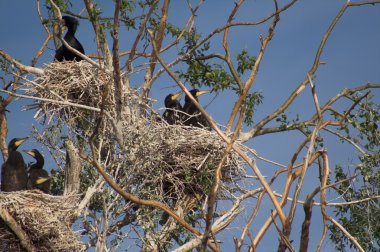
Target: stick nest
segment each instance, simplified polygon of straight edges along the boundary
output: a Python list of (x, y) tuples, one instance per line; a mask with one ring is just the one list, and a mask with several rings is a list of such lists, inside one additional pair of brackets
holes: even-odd
[[(128, 147), (125, 151), (128, 158), (122, 166), (128, 167), (128, 174), (133, 174), (125, 177), (123, 175), (118, 182), (126, 185), (135, 185), (129, 189), (142, 198), (147, 198), (166, 201), (173, 204), (191, 194), (196, 196), (199, 200), (209, 193), (215, 178), (215, 170), (221, 159), (226, 147), (226, 143), (220, 139), (216, 133), (201, 129), (176, 125), (152, 124), (142, 127), (135, 124), (125, 128), (125, 143)], [(223, 192), (227, 193), (234, 190), (236, 180), (239, 180), (244, 172), (242, 160), (234, 153), (231, 153), (227, 158), (222, 168), (222, 174), (224, 183)]]
[[(116, 134), (115, 124), (111, 120), (116, 117), (113, 77), (83, 61), (77, 62), (51, 63), (45, 67), (44, 74), (27, 83), (27, 92), (31, 95), (44, 99), (37, 102), (39, 109), (37, 113), (40, 118), (48, 118), (49, 123), (53, 117), (57, 117), (78, 132), (79, 127), (83, 133), (89, 130), (88, 137), (97, 124), (95, 119), (99, 116), (99, 112), (90, 111), (82, 107), (67, 105), (67, 102), (98, 108), (103, 105), (105, 113), (110, 116), (104, 116), (101, 127), (101, 138), (97, 141), (103, 145), (98, 148), (106, 151), (101, 152), (104, 158), (108, 173), (126, 190), (145, 199), (153, 199), (160, 200), (173, 205), (190, 194), (197, 195), (198, 199), (208, 193), (215, 179), (215, 170), (221, 160), (227, 144), (214, 132), (198, 128), (179, 125), (169, 125), (161, 120), (156, 120), (157, 112), (148, 104), (142, 102), (137, 91), (130, 89), (124, 93), (124, 106), (122, 114), (122, 122), (117, 125), (118, 129), (121, 133), (121, 137)], [(225, 195), (232, 192), (237, 188), (235, 182), (240, 179), (245, 172), (242, 161), (235, 152), (231, 152), (224, 163), (222, 170), (222, 191)], [(122, 137), (123, 146), (119, 145)], [(60, 101), (61, 103), (52, 102), (53, 100)]]
[[(75, 120), (88, 117), (90, 112), (81, 106), (86, 106), (96, 108), (100, 107), (105, 88), (110, 87), (108, 92), (112, 92), (112, 94), (108, 96), (107, 105), (114, 106), (115, 102), (113, 98), (113, 80), (112, 76), (99, 69), (92, 66), (88, 63), (83, 61), (77, 62), (54, 62), (47, 65), (44, 69), (44, 74), (39, 76), (35, 80), (26, 83), (27, 88), (26, 93), (36, 97), (46, 99), (43, 101), (37, 101), (39, 108), (35, 117), (47, 119), (47, 123), (50, 123), (52, 119), (59, 118), (63, 120), (70, 125), (74, 126)], [(76, 104), (73, 107), (72, 103)]]
[[(83, 251), (83, 247), (78, 238), (72, 231), (70, 227), (76, 216), (76, 205), (79, 200), (77, 196), (53, 196), (32, 191), (17, 191), (19, 192), (0, 193), (0, 208), (6, 210), (13, 218), (26, 234), (38, 251)], [(4, 221), (0, 218), (0, 251), (23, 251), (19, 238), (15, 235)]]

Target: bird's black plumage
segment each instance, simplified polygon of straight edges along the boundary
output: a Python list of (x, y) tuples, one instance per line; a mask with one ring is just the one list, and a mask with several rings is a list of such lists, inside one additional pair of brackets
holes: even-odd
[(14, 191), (25, 190), (27, 185), (27, 175), (26, 166), (23, 158), (20, 152), (17, 151), (17, 148), (28, 138), (14, 138), (9, 142), (8, 149), (8, 158), (2, 166), (1, 175), (1, 191), (9, 192)]
[(36, 163), (32, 164), (30, 167), (29, 172), (29, 176), (27, 184), (27, 189), (38, 189), (46, 193), (50, 193), (50, 179), (49, 175), (47, 171), (43, 169), (44, 163), (44, 159), (42, 155), (38, 150), (34, 149), (30, 150), (25, 150), (24, 152), (33, 157), (36, 161)]
[(167, 95), (164, 101), (164, 102), (166, 109), (162, 116), (165, 121), (169, 124), (171, 125), (176, 124), (181, 124), (182, 119), (181, 121), (182, 114), (181, 112), (183, 109), (180, 103), (177, 99), (181, 92), (179, 92), (179, 93)]
[[(185, 113), (183, 117), (184, 125), (197, 127), (202, 128), (211, 128), (209, 123), (206, 119), (201, 113), (200, 111), (191, 100), (189, 96), (186, 95), (185, 99), (185, 103), (183, 109), (184, 113)], [(190, 92), (194, 98), (198, 101), (198, 97), (204, 93), (208, 93), (210, 91), (199, 91), (198, 89), (194, 89), (190, 91)]]
[[(66, 34), (63, 39), (73, 48), (77, 50), (83, 54), (85, 54), (84, 50), (80, 42), (76, 39), (75, 35), (76, 29), (77, 31), (78, 22), (76, 18), (68, 16), (63, 16), (62, 19), (64, 23), (64, 24), (67, 28), (67, 30)], [(70, 51), (63, 43), (60, 48), (56, 51), (55, 58), (55, 60), (61, 62), (65, 60), (68, 61), (79, 61), (83, 60), (83, 58)]]

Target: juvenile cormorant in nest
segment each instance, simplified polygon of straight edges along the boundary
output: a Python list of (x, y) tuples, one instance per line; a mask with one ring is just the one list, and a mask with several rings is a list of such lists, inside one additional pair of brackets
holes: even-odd
[[(62, 21), (67, 28), (67, 30), (66, 34), (63, 39), (73, 48), (77, 50), (83, 54), (85, 54), (84, 50), (81, 44), (75, 37), (75, 33), (77, 29), (78, 23), (77, 19), (73, 17), (67, 16), (63, 16)], [(70, 51), (63, 43), (60, 48), (56, 51), (55, 58), (55, 60), (61, 62), (65, 60), (68, 61), (79, 61), (83, 60), (83, 58)]]
[(166, 109), (162, 116), (165, 121), (169, 124), (171, 125), (176, 124), (181, 124), (181, 118), (183, 115), (181, 111), (183, 110), (183, 109), (180, 103), (177, 99), (180, 95), (183, 92), (179, 92), (179, 93), (167, 95), (164, 101), (164, 102)]
[[(186, 95), (185, 99), (185, 103), (183, 109), (185, 115), (183, 116), (184, 120), (184, 125), (197, 127), (202, 128), (211, 128), (209, 123), (206, 119), (201, 113), (200, 111), (193, 103), (190, 99), (190, 97)], [(194, 89), (190, 91), (190, 92), (194, 98), (198, 101), (198, 97), (203, 94), (210, 92), (211, 91), (199, 91), (198, 89)]]
[(50, 193), (50, 179), (49, 175), (47, 171), (43, 169), (44, 163), (44, 159), (40, 152), (35, 149), (31, 149), (33, 150), (24, 150), (24, 152), (33, 157), (36, 161), (36, 163), (35, 163), (30, 166), (28, 182), (27, 183), (27, 189), (38, 189), (46, 193)]
[(12, 191), (25, 190), (27, 185), (27, 179), (28, 179), (27, 175), (26, 166), (23, 158), (20, 152), (17, 151), (17, 149), (24, 141), (28, 139), (27, 137), (25, 138), (15, 138), (10, 141), (8, 147), (8, 158), (2, 166), (1, 177), (1, 191), (10, 192)]

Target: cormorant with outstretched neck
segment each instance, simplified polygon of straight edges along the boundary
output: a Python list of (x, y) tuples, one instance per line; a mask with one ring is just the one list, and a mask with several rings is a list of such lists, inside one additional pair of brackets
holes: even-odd
[[(77, 50), (83, 54), (85, 54), (84, 50), (80, 42), (76, 39), (75, 34), (78, 25), (78, 21), (76, 18), (68, 16), (62, 16), (62, 21), (67, 28), (67, 30), (66, 34), (63, 39), (73, 48)], [(83, 58), (70, 51), (63, 43), (60, 48), (56, 51), (55, 58), (55, 60), (61, 62), (65, 60), (68, 61), (79, 61), (83, 60)]]
[(24, 141), (28, 139), (27, 137), (25, 138), (15, 138), (10, 141), (8, 145), (8, 158), (2, 166), (1, 175), (1, 191), (9, 192), (14, 191), (25, 190), (27, 185), (27, 179), (28, 179), (27, 175), (26, 166), (23, 158), (20, 152), (17, 151), (17, 149)]
[(24, 152), (33, 157), (36, 161), (36, 163), (35, 163), (30, 166), (28, 182), (27, 183), (27, 189), (38, 189), (46, 193), (50, 193), (50, 179), (49, 175), (47, 171), (43, 169), (44, 163), (44, 159), (42, 155), (38, 150), (34, 149), (30, 150), (24, 150)]
[(164, 101), (164, 102), (166, 109), (162, 116), (165, 121), (169, 124), (171, 125), (176, 124), (181, 124), (182, 111), (183, 109), (180, 103), (177, 99), (180, 95), (183, 92), (179, 92), (179, 93), (167, 95)]
[[(184, 113), (185, 113), (183, 117), (184, 125), (197, 127), (202, 128), (211, 128), (209, 123), (206, 119), (201, 113), (200, 111), (191, 100), (189, 96), (187, 94), (185, 98), (185, 103), (183, 109)], [(190, 91), (190, 92), (195, 99), (197, 101), (198, 101), (198, 97), (203, 94), (210, 92), (208, 91), (199, 91), (198, 89), (194, 89)]]

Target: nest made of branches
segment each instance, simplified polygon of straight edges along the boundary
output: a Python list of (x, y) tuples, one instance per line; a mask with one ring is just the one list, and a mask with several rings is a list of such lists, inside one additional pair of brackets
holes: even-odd
[[(79, 199), (77, 196), (54, 196), (41, 193), (37, 191), (18, 191), (9, 193), (3, 192), (0, 193), (0, 208), (6, 210), (12, 217), (38, 251), (83, 251), (83, 246), (75, 233), (69, 228), (76, 217), (76, 205)], [(0, 219), (0, 251), (24, 251), (20, 243), (20, 239), (9, 227), (3, 219)]]
[[(113, 78), (103, 70), (99, 69), (84, 61), (77, 62), (65, 61), (63, 62), (55, 62), (45, 65), (44, 70), (44, 74), (38, 76), (32, 81), (26, 83), (27, 88), (25, 89), (26, 93), (39, 98), (43, 98), (43, 101), (37, 101), (38, 109), (36, 117), (44, 118), (49, 124), (54, 117), (59, 117), (72, 126), (75, 120), (88, 117), (89, 113), (93, 113), (91, 110), (85, 109), (82, 106), (97, 108), (101, 106), (104, 90), (109, 87), (108, 92), (113, 92)], [(114, 106), (113, 94), (107, 97), (107, 105)]]
[[(125, 151), (127, 158), (123, 165), (130, 176), (121, 176), (119, 182), (128, 185), (134, 185), (130, 190), (143, 198), (148, 198), (167, 201), (167, 202), (174, 198), (176, 201), (183, 199), (190, 194), (194, 195), (199, 199), (208, 194), (215, 179), (215, 170), (222, 158), (226, 148), (227, 144), (214, 132), (204, 129), (189, 127), (178, 125), (168, 125), (164, 123), (152, 124), (145, 124), (143, 122), (130, 125), (124, 129), (125, 136), (124, 141), (127, 148)], [(222, 167), (222, 172), (223, 188), (222, 186), (223, 197), (228, 197), (228, 195), (236, 189), (236, 183), (245, 174), (244, 163), (236, 153), (230, 152)]]
[[(148, 104), (143, 104), (136, 89), (126, 90), (125, 97), (123, 120), (120, 125), (124, 146), (114, 148), (117, 144), (114, 125), (107, 116), (103, 119), (102, 130), (102, 137), (99, 141), (109, 154), (105, 159), (115, 161), (113, 165), (105, 165), (109, 174), (127, 190), (145, 199), (155, 199), (170, 202), (173, 198), (177, 200), (185, 197), (191, 193), (198, 195), (206, 195), (209, 191), (215, 178), (215, 170), (221, 160), (227, 144), (213, 131), (199, 128), (179, 125), (169, 125), (161, 120), (156, 120), (157, 112)], [(51, 63), (44, 68), (44, 74), (39, 76), (34, 80), (26, 83), (27, 93), (43, 99), (37, 100), (39, 118), (48, 118), (48, 122), (56, 116), (72, 127), (72, 131), (76, 131), (84, 125), (88, 129), (95, 129), (95, 119), (100, 113), (87, 110), (83, 107), (69, 105), (76, 104), (98, 108), (102, 106), (107, 114), (116, 119), (115, 101), (112, 75), (85, 62), (73, 62)], [(221, 194), (225, 196), (237, 189), (236, 183), (245, 172), (244, 164), (235, 152), (231, 152), (223, 165), (222, 172), (223, 185)], [(106, 101), (105, 98), (105, 88), (108, 88)]]

